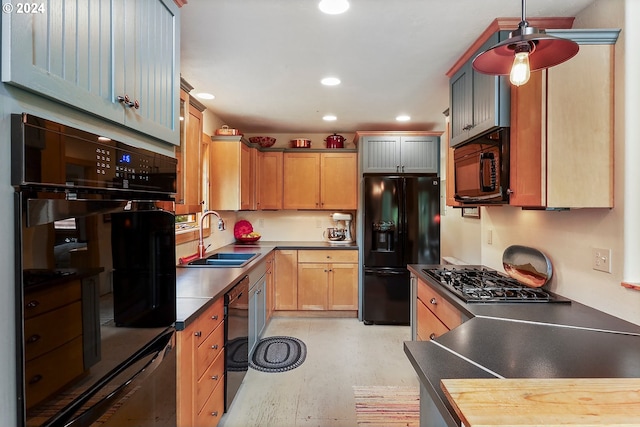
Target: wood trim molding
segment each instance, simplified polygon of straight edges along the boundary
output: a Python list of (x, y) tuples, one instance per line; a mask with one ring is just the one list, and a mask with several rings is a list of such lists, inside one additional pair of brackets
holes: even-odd
[[(520, 22), (520, 18), (496, 18), (484, 31), (479, 37), (454, 64), (445, 75), (450, 78), (475, 54), (475, 53), (492, 35), (499, 31), (508, 30), (515, 30)], [(557, 29), (567, 29), (572, 27), (575, 17), (551, 17), (549, 18), (527, 18), (529, 26), (546, 29), (550, 28)]]
[(174, 1), (178, 7), (181, 7), (187, 4), (188, 2), (188, 0), (174, 0)]
[(639, 291), (640, 291), (640, 283), (622, 282), (621, 285), (622, 286), (628, 289)]

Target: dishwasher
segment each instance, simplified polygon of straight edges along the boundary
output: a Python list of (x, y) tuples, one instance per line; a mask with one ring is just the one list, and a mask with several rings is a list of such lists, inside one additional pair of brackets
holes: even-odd
[(224, 298), (225, 306), (224, 314), (225, 318), (225, 351), (226, 355), (225, 360), (225, 412), (228, 410), (243, 380), (248, 368), (248, 363), (249, 305), (248, 301), (250, 280), (248, 276), (244, 276), (233, 288), (226, 293)]

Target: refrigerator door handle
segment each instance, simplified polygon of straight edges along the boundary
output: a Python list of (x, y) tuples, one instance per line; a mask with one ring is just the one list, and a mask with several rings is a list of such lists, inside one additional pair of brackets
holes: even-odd
[[(91, 425), (122, 397), (129, 391), (138, 386), (142, 381), (153, 373), (164, 360), (164, 356), (171, 351), (175, 351), (175, 330), (170, 328), (136, 353), (108, 373), (85, 393), (65, 407), (58, 415), (46, 422), (43, 426), (51, 427), (64, 426), (76, 426), (83, 427)], [(141, 369), (115, 388), (112, 392), (84, 412), (73, 418), (73, 414), (119, 374), (137, 362), (149, 356), (154, 355)]]

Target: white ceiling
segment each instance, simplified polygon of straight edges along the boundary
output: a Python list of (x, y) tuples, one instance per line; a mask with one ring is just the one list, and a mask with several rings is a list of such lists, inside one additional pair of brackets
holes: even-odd
[[(344, 15), (325, 15), (318, 10), (318, 0), (189, 0), (181, 10), (181, 74), (194, 88), (194, 92), (208, 92), (216, 95), (214, 100), (201, 102), (229, 125), (246, 133), (313, 133), (354, 132), (358, 130), (443, 130), (443, 110), (448, 109), (448, 79), (444, 74), (496, 17), (521, 17), (521, 0), (350, 0), (351, 8)], [(530, 0), (527, 4), (526, 17), (574, 16), (595, 0)], [(334, 87), (323, 87), (318, 81), (328, 75), (340, 77), (342, 84)], [(411, 121), (399, 124), (394, 118), (401, 113), (411, 115)], [(339, 118), (333, 122), (324, 122), (321, 116), (331, 113)]]

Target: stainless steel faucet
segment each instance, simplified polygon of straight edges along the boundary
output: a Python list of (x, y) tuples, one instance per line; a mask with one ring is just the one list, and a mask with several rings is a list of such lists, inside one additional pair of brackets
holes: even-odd
[(220, 215), (216, 211), (210, 210), (203, 213), (200, 219), (199, 228), (199, 234), (198, 253), (200, 258), (204, 257), (205, 253), (206, 253), (206, 249), (204, 245), (203, 230), (203, 222), (206, 217), (213, 214), (218, 217), (218, 230), (222, 231), (225, 230), (225, 224), (223, 220)]

